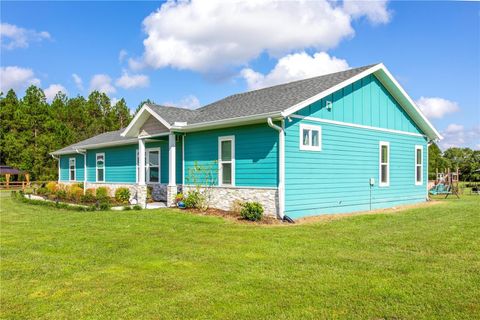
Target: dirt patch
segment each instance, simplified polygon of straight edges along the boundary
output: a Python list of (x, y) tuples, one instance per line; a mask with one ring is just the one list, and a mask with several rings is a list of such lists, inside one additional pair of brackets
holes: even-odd
[(250, 221), (242, 218), (239, 213), (212, 208), (207, 209), (209, 210), (204, 211), (197, 209), (185, 209), (186, 212), (198, 215), (207, 216), (214, 216), (221, 217), (227, 220), (242, 224), (266, 225), (281, 225), (286, 223), (273, 217), (269, 216), (264, 216), (262, 220), (258, 221)]
[(305, 224), (322, 221), (329, 221), (334, 220), (360, 215), (383, 214), (385, 213), (390, 214), (394, 213), (398, 213), (406, 210), (418, 208), (424, 208), (446, 203), (442, 201), (431, 200), (431, 201), (409, 205), (404, 205), (390, 208), (380, 209), (369, 211), (361, 211), (349, 213), (339, 214), (327, 214), (321, 215), (302, 218), (295, 220), (296, 224)]

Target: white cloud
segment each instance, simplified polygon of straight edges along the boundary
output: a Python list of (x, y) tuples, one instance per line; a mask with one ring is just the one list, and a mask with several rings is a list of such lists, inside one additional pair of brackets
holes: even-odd
[(84, 89), (83, 85), (83, 81), (80, 76), (74, 73), (73, 75), (72, 73), (72, 77), (76, 86), (78, 90), (83, 91)]
[(365, 16), (374, 24), (388, 23), (390, 21), (391, 15), (387, 7), (387, 1), (383, 0), (370, 1), (348, 0), (344, 0), (343, 5), (344, 11), (351, 15), (354, 18), (358, 18), (362, 16)]
[(480, 137), (480, 125), (477, 125), (469, 129), (465, 129), (464, 125), (454, 124), (450, 124), (442, 133), (444, 138), (439, 142), (439, 146), (443, 149), (447, 149), (451, 147), (468, 147), (476, 149), (480, 149), (480, 143), (479, 145)]
[(124, 61), (128, 55), (128, 53), (125, 49), (121, 49), (119, 53), (118, 59), (120, 63)]
[(96, 90), (107, 94), (114, 93), (116, 92), (116, 88), (111, 84), (112, 80), (108, 75), (104, 74), (97, 74), (92, 77), (92, 78), (90, 82), (90, 91), (92, 91)]
[(437, 97), (422, 97), (416, 101), (416, 103), (425, 116), (429, 118), (442, 118), (444, 115), (458, 111), (460, 109), (457, 102), (452, 101), (445, 99)]
[[(207, 71), (232, 66), (242, 65), (266, 52), (272, 56), (280, 56), (289, 52), (312, 48), (324, 50), (334, 47), (343, 39), (355, 35), (351, 24), (352, 16), (346, 12), (339, 2), (323, 0), (313, 1), (210, 1), (194, 0), (190, 2), (182, 1), (177, 2), (169, 1), (143, 20), (143, 24), (147, 37), (144, 41), (145, 52), (141, 59), (130, 59), (130, 66), (138, 68), (145, 64), (155, 68), (170, 67), (200, 71)], [(357, 10), (355, 15), (373, 16), (370, 12)]]
[(10, 89), (14, 89), (17, 93), (22, 90), (31, 85), (40, 86), (40, 80), (34, 76), (34, 73), (32, 69), (19, 67), (15, 66), (8, 66), (6, 67), (0, 67), (0, 91), (6, 93)]
[(274, 85), (326, 74), (345, 70), (349, 68), (348, 61), (330, 56), (324, 52), (319, 52), (311, 56), (305, 52), (291, 54), (279, 59), (275, 67), (267, 74), (263, 74), (255, 71), (247, 67), (241, 71), (241, 75), (247, 82), (249, 89), (257, 89)]
[(189, 109), (196, 109), (200, 107), (201, 105), (199, 100), (196, 96), (192, 95), (188, 95), (177, 102), (165, 102), (164, 105), (168, 106), (172, 106)]
[(4, 48), (9, 50), (17, 48), (27, 48), (30, 42), (37, 42), (51, 38), (50, 34), (46, 31), (38, 32), (34, 30), (30, 30), (23, 28), (7, 23), (0, 23), (0, 32), (1, 46)]
[(68, 95), (68, 93), (67, 89), (63, 86), (59, 84), (51, 84), (49, 87), (43, 90), (47, 101), (50, 102), (53, 100), (58, 92), (63, 92), (64, 94)]
[(117, 79), (115, 83), (118, 87), (123, 87), (121, 88), (127, 89), (139, 87), (147, 87), (149, 84), (149, 77), (146, 75), (140, 74), (134, 75), (130, 75), (126, 72), (124, 71), (121, 77)]

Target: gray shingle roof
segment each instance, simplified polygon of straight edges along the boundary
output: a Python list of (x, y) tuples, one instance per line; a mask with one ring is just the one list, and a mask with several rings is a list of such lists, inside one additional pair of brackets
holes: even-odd
[(316, 95), (370, 68), (375, 65), (370, 65), (316, 77), (292, 82), (243, 93), (235, 94), (195, 110), (190, 110), (172, 107), (164, 107), (156, 105), (150, 105), (160, 116), (171, 124), (177, 121), (192, 124), (256, 115), (275, 112), (281, 112), (292, 106)]
[(81, 141), (54, 152), (52, 154), (75, 153), (77, 149), (81, 149), (86, 146), (104, 143), (120, 142), (125, 141), (132, 140), (132, 137), (122, 137), (121, 134), (125, 129), (120, 129), (120, 130), (108, 132), (100, 134), (88, 139)]
[[(369, 65), (344, 71), (311, 78), (274, 86), (229, 96), (221, 100), (217, 101), (195, 110), (149, 104), (147, 105), (163, 119), (172, 125), (176, 122), (187, 122), (187, 125), (192, 124), (236, 118), (277, 112), (281, 112), (338, 84), (370, 68), (375, 65)], [(70, 152), (75, 152), (75, 149), (94, 144), (118, 142), (131, 140), (132, 138), (121, 137), (122, 130), (104, 133), (54, 152), (53, 154)]]

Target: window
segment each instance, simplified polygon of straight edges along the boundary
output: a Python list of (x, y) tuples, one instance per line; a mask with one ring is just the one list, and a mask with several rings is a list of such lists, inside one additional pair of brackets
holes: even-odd
[(160, 148), (149, 148), (151, 149), (146, 149), (146, 177), (147, 183), (159, 183), (160, 181)]
[(379, 182), (379, 186), (389, 186), (390, 179), (389, 168), (389, 157), (390, 159), (389, 143), (387, 142), (380, 142), (379, 163), (380, 168), (379, 169), (379, 173), (380, 177)]
[(104, 182), (105, 180), (105, 154), (103, 153), (97, 153), (96, 156), (96, 181), (99, 182)]
[(321, 151), (321, 127), (312, 125), (300, 124), (300, 150)]
[(235, 185), (235, 143), (234, 136), (228, 136), (226, 137), (219, 137), (219, 158), (218, 162), (219, 166), (219, 185)]
[(69, 158), (69, 180), (71, 181), (75, 181), (76, 179), (76, 159), (74, 158)]
[(416, 146), (415, 147), (415, 184), (418, 185), (422, 185), (423, 183), (423, 147), (418, 145)]

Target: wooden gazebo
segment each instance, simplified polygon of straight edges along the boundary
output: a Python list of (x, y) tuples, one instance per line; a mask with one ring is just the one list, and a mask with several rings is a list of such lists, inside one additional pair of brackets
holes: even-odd
[[(30, 176), (27, 172), (8, 166), (4, 165), (0, 165), (0, 176), (5, 176), (5, 181), (0, 182), (0, 189), (21, 188), (22, 189), (30, 184)], [(16, 181), (10, 181), (13, 175), (17, 177)], [(24, 178), (21, 182), (20, 178), (23, 176)]]

